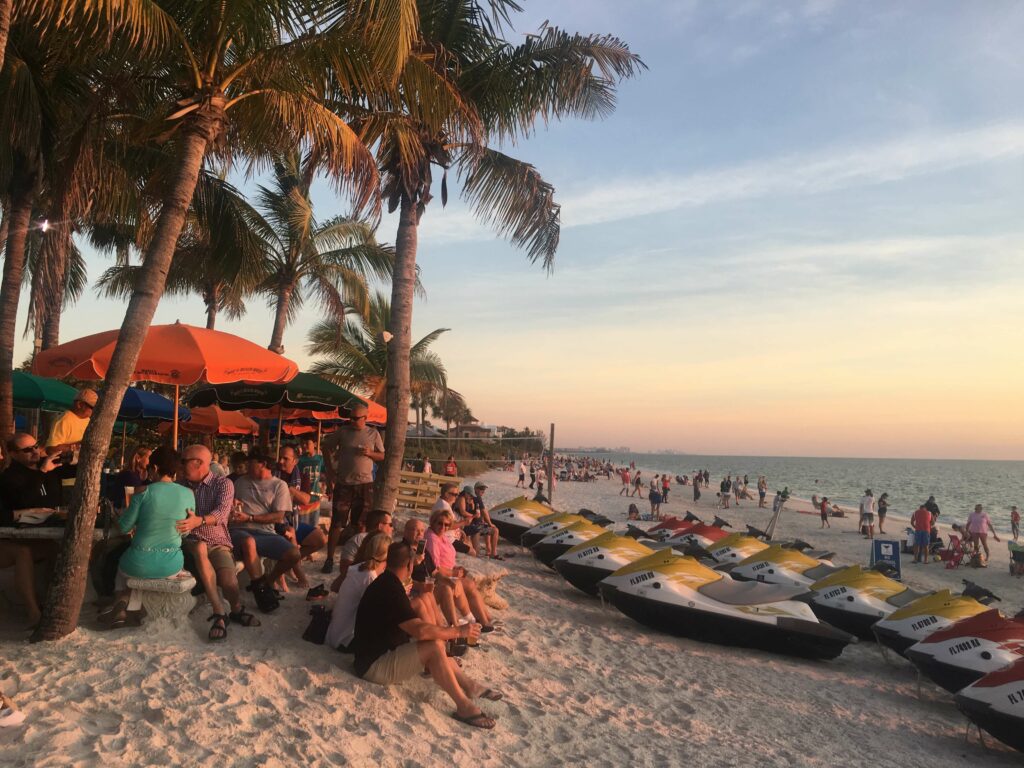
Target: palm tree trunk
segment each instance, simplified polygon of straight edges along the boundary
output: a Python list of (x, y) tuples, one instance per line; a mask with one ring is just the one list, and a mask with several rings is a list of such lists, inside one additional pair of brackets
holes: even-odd
[(8, 38), (13, 5), (13, 0), (0, 0), (0, 69), (2, 69), (4, 63), (6, 46)]
[(0, 435), (8, 435), (14, 432), (13, 391), (14, 346), (16, 335), (16, 322), (26, 255), (26, 244), (37, 185), (38, 175), (35, 169), (28, 169), (23, 160), (16, 165), (17, 181), (13, 182), (8, 211), (5, 217), (8, 233), (0, 292)]
[(59, 345), (60, 326), (62, 315), (62, 304), (55, 304), (47, 310), (41, 332), (41, 349), (46, 350)]
[(182, 129), (178, 140), (176, 170), (166, 189), (152, 241), (147, 249), (107, 372), (105, 386), (84, 437), (64, 537), (44, 606), (42, 619), (32, 636), (32, 641), (53, 640), (71, 633), (76, 627), (85, 590), (88, 565), (99, 498), (101, 470), (108, 451), (119, 405), (127, 387), (164, 287), (173, 255), (196, 185), (207, 147), (220, 130), (224, 119), (224, 98), (212, 97)]
[(377, 491), (377, 508), (391, 511), (395, 509), (398, 484), (403, 463), (410, 398), (410, 366), (411, 328), (415, 287), (419, 216), (416, 204), (407, 194), (403, 194), (398, 228), (396, 238), (390, 321), (390, 331), (393, 335), (387, 346), (387, 427), (385, 437), (385, 457)]
[(288, 313), (293, 287), (289, 285), (281, 285), (278, 290), (274, 324), (271, 341), (268, 347), (268, 349), (278, 354), (284, 354), (283, 336), (287, 323)]
[(215, 330), (219, 301), (219, 291), (217, 286), (208, 286), (204, 294), (204, 298), (206, 306), (206, 313), (207, 317), (206, 326), (207, 330)]

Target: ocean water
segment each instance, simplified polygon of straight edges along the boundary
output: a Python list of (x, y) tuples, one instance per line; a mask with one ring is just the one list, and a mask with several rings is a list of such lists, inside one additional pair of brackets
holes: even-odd
[(770, 493), (788, 486), (792, 496), (807, 499), (816, 493), (844, 506), (856, 506), (865, 489), (872, 488), (876, 499), (884, 492), (889, 494), (890, 514), (908, 518), (929, 495), (934, 495), (942, 513), (942, 523), (962, 522), (978, 503), (983, 504), (998, 531), (1009, 531), (1009, 505), (1024, 509), (1024, 461), (874, 459), (683, 455), (635, 453), (595, 453), (590, 455), (611, 460), (615, 466), (627, 466), (631, 460), (644, 472), (692, 475), (696, 469), (709, 469), (713, 491), (726, 473), (748, 475), (750, 484), (755, 489), (758, 475), (767, 475)]

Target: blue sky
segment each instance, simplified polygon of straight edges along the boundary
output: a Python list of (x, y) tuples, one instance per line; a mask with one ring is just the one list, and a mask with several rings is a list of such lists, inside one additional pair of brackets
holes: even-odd
[[(1024, 56), (1024, 4), (1017, 2), (846, 2), (819, 0), (762, 2), (551, 0), (527, 3), (513, 36), (534, 29), (545, 20), (573, 31), (614, 33), (628, 41), (650, 70), (622, 85), (617, 113), (602, 123), (557, 123), (510, 152), (534, 163), (557, 189), (563, 208), (562, 244), (551, 276), (475, 222), (459, 203), (431, 206), (422, 224), (420, 258), (428, 298), (417, 305), (414, 333), (441, 326), (454, 329), (438, 344), (454, 385), (487, 423), (541, 426), (555, 420), (565, 444), (599, 443), (714, 453), (1024, 458), (1024, 412), (1017, 397), (1024, 375), (1016, 347), (1021, 311), (1024, 182)], [(68, 313), (64, 338), (112, 326), (120, 308), (90, 296)], [(271, 314), (255, 301), (246, 320), (223, 326), (261, 343), (270, 336)], [(197, 299), (163, 302), (156, 321), (202, 322), (201, 303)], [(317, 313), (308, 308), (286, 336), (287, 352), (303, 362), (303, 332)], [(345, 211), (325, 187), (316, 197), (321, 217)], [(393, 240), (394, 220), (384, 219), (379, 238)]]

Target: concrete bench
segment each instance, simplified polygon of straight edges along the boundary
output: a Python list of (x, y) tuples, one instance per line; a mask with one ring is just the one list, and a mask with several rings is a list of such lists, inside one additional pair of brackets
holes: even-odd
[(478, 590), (487, 606), (499, 610), (507, 609), (508, 605), (507, 601), (498, 594), (497, 590), (500, 580), (509, 574), (509, 569), (500, 561), (482, 557), (478, 558), (459, 553), (457, 557), (457, 564), (465, 568), (470, 577), (474, 579)]
[(131, 612), (140, 610), (144, 607), (150, 616), (163, 618), (182, 619), (188, 616), (195, 603), (190, 591), (196, 584), (194, 577), (184, 570), (172, 576), (161, 579), (145, 579), (129, 577), (126, 581), (128, 587), (131, 591), (127, 610)]

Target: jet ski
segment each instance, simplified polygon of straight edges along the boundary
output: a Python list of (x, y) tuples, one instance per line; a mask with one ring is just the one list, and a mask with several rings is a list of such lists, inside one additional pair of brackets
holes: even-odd
[(863, 639), (875, 639), (871, 628), (878, 620), (923, 597), (925, 593), (918, 592), (876, 570), (864, 570), (858, 565), (853, 565), (827, 576), (811, 585), (813, 592), (810, 599), (811, 608), (819, 618), (830, 623)]
[(958, 707), (970, 720), (1005, 744), (1019, 751), (1024, 751), (1024, 657), (1004, 668), (987, 674), (957, 693), (955, 700)]
[(606, 527), (614, 522), (613, 520), (605, 516), (582, 507), (578, 512), (579, 516), (597, 525), (604, 527)]
[(609, 531), (590, 540), (576, 545), (557, 557), (553, 563), (555, 570), (571, 584), (589, 595), (596, 596), (598, 592), (598, 583), (616, 570), (643, 557), (651, 555), (655, 551), (629, 537), (619, 535)]
[(589, 541), (607, 532), (605, 528), (586, 521), (580, 521), (573, 524), (540, 540), (531, 549), (535, 557), (548, 567), (553, 568), (553, 563), (556, 558), (578, 544)]
[(536, 525), (541, 517), (552, 514), (552, 510), (546, 506), (523, 497), (519, 497), (493, 507), (488, 511), (492, 521), (503, 538), (516, 544), (520, 544), (520, 537), (528, 530)]
[(697, 523), (690, 527), (679, 531), (666, 540), (673, 545), (690, 543), (698, 545), (706, 549), (717, 542), (727, 537), (730, 534), (723, 529), (729, 527), (729, 523), (716, 516), (712, 524)]
[(647, 530), (647, 534), (655, 534), (660, 531), (666, 531), (671, 534), (679, 530), (691, 527), (693, 524), (702, 522), (699, 517), (689, 512), (682, 518), (671, 516), (662, 520)]
[(619, 569), (598, 584), (602, 593), (624, 614), (645, 625), (676, 635), (722, 644), (749, 647), (817, 659), (835, 659), (856, 638), (819, 620), (806, 603), (797, 599), (807, 593), (803, 588), (749, 582), (737, 582), (689, 557), (676, 555), (670, 550), (663, 550)]
[(587, 521), (579, 514), (561, 513), (542, 517), (538, 524), (523, 533), (520, 539), (522, 546), (529, 548), (544, 538), (575, 523)]
[(947, 589), (917, 599), (891, 613), (877, 622), (872, 629), (879, 643), (903, 656), (909, 647), (936, 631), (947, 627), (963, 619), (984, 612), (993, 600), (1000, 600), (994, 594), (964, 579), (965, 588), (962, 594), (953, 594)]
[(744, 533), (737, 532), (728, 535), (707, 547), (707, 551), (712, 558), (720, 563), (737, 563), (756, 553), (768, 548), (770, 545), (760, 539)]
[(739, 562), (730, 572), (734, 579), (753, 580), (792, 586), (808, 587), (816, 581), (840, 570), (830, 562), (812, 558), (794, 549), (786, 548), (778, 544), (772, 545)]
[(991, 672), (1001, 669), (1018, 660), (1024, 653), (1024, 620), (1006, 618), (996, 609), (989, 610), (961, 620), (950, 626), (932, 633), (923, 640), (908, 648), (905, 655), (917, 668), (934, 682), (948, 691), (956, 693)]

